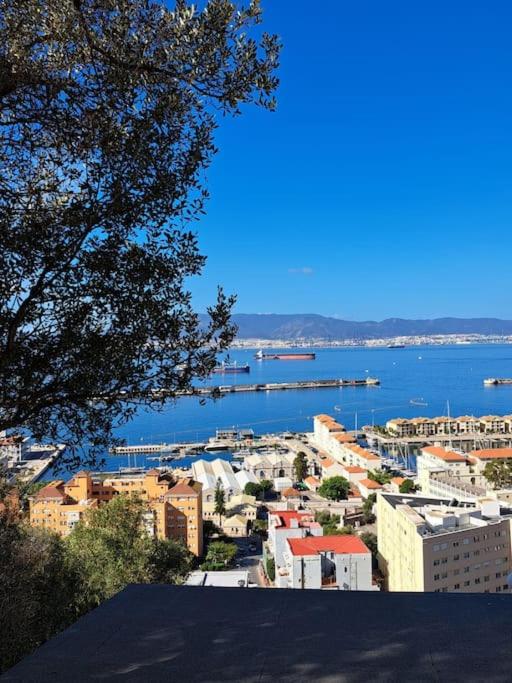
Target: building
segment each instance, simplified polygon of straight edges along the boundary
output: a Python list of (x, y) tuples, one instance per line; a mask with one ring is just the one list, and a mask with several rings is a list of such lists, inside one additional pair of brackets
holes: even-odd
[(245, 570), (215, 571), (198, 571), (191, 572), (186, 581), (184, 586), (206, 587), (244, 588), (249, 586), (249, 572)]
[(63, 536), (67, 536), (88, 510), (121, 494), (137, 495), (148, 504), (144, 522), (149, 535), (159, 538), (171, 538), (182, 541), (194, 555), (201, 556), (203, 547), (201, 484), (191, 479), (182, 479), (177, 482), (155, 470), (151, 470), (142, 474), (102, 478), (85, 471), (80, 472), (67, 482), (56, 480), (41, 489), (29, 500), (29, 518), (32, 525), (47, 528)]
[(195, 480), (202, 484), (203, 507), (207, 508), (207, 505), (214, 502), (215, 490), (219, 481), (224, 493), (226, 503), (230, 502), (233, 496), (237, 496), (244, 492), (245, 487), (248, 482), (258, 483), (258, 479), (250, 472), (244, 471), (235, 472), (230, 462), (220, 458), (218, 458), (212, 461), (198, 460), (192, 463), (192, 475)]
[(286, 510), (269, 513), (268, 524), (268, 540), (264, 549), (266, 554), (272, 555), (274, 559), (276, 572), (276, 585), (279, 587), (285, 587), (286, 579), (282, 577), (281, 572), (285, 573), (284, 565), (285, 565), (284, 555), (286, 548), (286, 543), (289, 538), (304, 538), (307, 536), (319, 536), (323, 535), (323, 531), (322, 527), (319, 523), (314, 521), (314, 515), (306, 512), (290, 511)]
[(321, 485), (321, 481), (316, 477), (312, 475), (310, 475), (304, 479), (304, 484), (307, 486), (310, 491), (316, 492), (319, 488)]
[(321, 414), (313, 417), (313, 433), (314, 439), (318, 446), (328, 451), (331, 447), (331, 442), (333, 435), (340, 434), (345, 432), (345, 428), (333, 418), (330, 416), (325, 414)]
[(486, 464), (494, 460), (503, 461), (512, 461), (512, 448), (492, 448), (488, 449), (474, 450), (469, 453), (469, 460), (473, 471), (477, 474), (482, 474)]
[(25, 460), (28, 452), (31, 440), (30, 437), (24, 437), (20, 435), (13, 435), (7, 436), (4, 430), (3, 432), (0, 432), (0, 464), (5, 465), (18, 463), (21, 461)]
[(341, 464), (352, 466), (356, 466), (366, 470), (377, 470), (381, 469), (381, 458), (367, 449), (362, 447), (357, 444), (344, 444), (340, 447), (338, 461), (341, 461)]
[(329, 457), (324, 457), (320, 462), (321, 473), (322, 479), (329, 478), (336, 476), (344, 476), (344, 468), (341, 464)]
[(385, 578), (388, 591), (453, 592), (482, 592), (499, 593), (508, 591), (507, 579), (511, 564), (510, 517), (500, 513), (500, 505), (498, 501), (485, 498), (474, 504), (451, 506), (449, 499), (429, 498), (414, 495), (379, 493), (377, 497), (378, 541), (379, 566)]
[(400, 486), (407, 480), (403, 477), (399, 476), (395, 477), (392, 477), (389, 483), (389, 489), (394, 493), (399, 493), (400, 491)]
[(236, 514), (224, 518), (222, 522), (222, 530), (224, 534), (230, 537), (243, 537), (247, 536), (248, 530), (248, 521), (246, 517), (240, 514)]
[(360, 493), (361, 497), (365, 499), (383, 489), (382, 485), (375, 481), (367, 478), (362, 478), (364, 479), (359, 480), (356, 485)]
[(355, 465), (341, 465), (341, 475), (345, 478), (352, 484), (356, 484), (362, 480), (367, 478), (368, 470), (362, 467)]
[(244, 458), (243, 469), (253, 475), (257, 482), (264, 480), (269, 480), (273, 481), (278, 478), (288, 478), (294, 481), (295, 477), (294, 460), (297, 454), (290, 452), (284, 453), (255, 453)]
[(488, 415), (483, 417), (463, 416), (455, 418), (443, 416), (431, 418), (419, 417), (410, 419), (396, 418), (387, 421), (386, 430), (393, 436), (403, 438), (408, 437), (423, 436), (428, 437), (437, 436), (472, 434), (512, 434), (512, 416), (508, 415), (504, 416)]
[(368, 590), (372, 590), (372, 561), (370, 551), (360, 538), (354, 535), (343, 535), (339, 536), (308, 536), (304, 538), (288, 538), (284, 554), (286, 574), (281, 575), (286, 578), (286, 588), (305, 589)]

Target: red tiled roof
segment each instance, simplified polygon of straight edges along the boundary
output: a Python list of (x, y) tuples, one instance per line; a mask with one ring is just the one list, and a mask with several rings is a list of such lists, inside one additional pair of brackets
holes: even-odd
[(342, 433), (338, 433), (334, 435), (332, 437), (340, 443), (352, 443), (356, 441), (355, 437), (351, 434), (344, 432)]
[(296, 497), (301, 495), (300, 491), (291, 487), (289, 487), (281, 492), (281, 495), (285, 497)]
[(279, 518), (280, 524), (275, 528), (291, 528), (291, 520), (297, 520), (300, 526), (314, 527), (315, 528), (320, 527), (319, 523), (314, 521), (314, 516), (310, 513), (291, 511), (277, 511), (270, 514)]
[(335, 461), (330, 458), (326, 457), (321, 462), (322, 467), (328, 468), (335, 464)]
[(199, 496), (199, 492), (188, 482), (193, 482), (193, 480), (186, 481), (181, 481), (174, 485), (165, 495), (170, 496), (180, 495), (181, 496)]
[(352, 474), (359, 473), (363, 473), (367, 472), (367, 470), (361, 467), (357, 466), (355, 466), (343, 465), (343, 469), (347, 472)]
[(320, 484), (320, 480), (319, 479), (315, 477), (310, 475), (304, 479), (304, 482), (307, 484), (315, 485)]
[(381, 489), (382, 485), (377, 482), (370, 479), (363, 479), (358, 482), (358, 485), (361, 485), (368, 489)]
[(35, 496), (37, 500), (53, 499), (57, 499), (61, 500), (66, 498), (66, 494), (62, 490), (56, 486), (52, 485), (48, 485), (39, 490)]
[(321, 552), (333, 552), (337, 554), (366, 554), (371, 552), (360, 538), (354, 535), (337, 535), (335, 536), (309, 536), (303, 539), (288, 539), (288, 543), (292, 555), (296, 556), (315, 555)]
[(391, 478), (390, 482), (395, 484), (399, 486), (406, 480), (404, 477), (394, 477), (392, 478)]
[(447, 462), (466, 462), (466, 458), (458, 453), (451, 451), (447, 451), (443, 448), (434, 446), (430, 446), (422, 448), (422, 452), (424, 452), (440, 459)]
[(372, 453), (366, 449), (356, 444), (349, 444), (345, 446), (345, 448), (355, 454), (367, 460), (379, 461), (380, 457)]
[(486, 449), (470, 451), (472, 452), (469, 454), (475, 458), (483, 460), (490, 459), (512, 459), (512, 448), (498, 448), (494, 449)]

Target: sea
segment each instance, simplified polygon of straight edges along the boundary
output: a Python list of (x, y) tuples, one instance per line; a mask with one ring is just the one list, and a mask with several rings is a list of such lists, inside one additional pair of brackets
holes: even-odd
[[(183, 397), (169, 404), (160, 412), (141, 409), (131, 422), (117, 432), (129, 445), (205, 441), (221, 428), (252, 428), (256, 434), (287, 431), (304, 432), (313, 429), (313, 416), (319, 413), (331, 414), (348, 429), (374, 424), (384, 424), (389, 418), (414, 416), (512, 414), (512, 386), (484, 386), (483, 380), (488, 377), (512, 377), (512, 344), (461, 344), (457, 345), (409, 346), (398, 348), (348, 347), (314, 349), (317, 359), (310, 361), (259, 361), (254, 358), (254, 350), (233, 350), (226, 359), (240, 365), (249, 364), (251, 373), (218, 375), (211, 379), (211, 384), (260, 383), (339, 378), (352, 379), (371, 377), (380, 379), (380, 386), (329, 388), (227, 394), (220, 399), (201, 401), (195, 397)], [(124, 467), (150, 467), (156, 464), (141, 455), (128, 457), (105, 454), (104, 470), (112, 471)], [(173, 461), (179, 467), (190, 467), (192, 457)], [(205, 456), (210, 459), (220, 456), (216, 453)], [(268, 348), (266, 352), (283, 350)], [(67, 476), (62, 470), (58, 476)], [(226, 452), (222, 457), (231, 458)]]

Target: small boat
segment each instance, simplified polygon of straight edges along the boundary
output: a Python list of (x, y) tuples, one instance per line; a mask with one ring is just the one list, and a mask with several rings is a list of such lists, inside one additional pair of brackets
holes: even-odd
[(388, 345), (389, 350), (390, 349), (400, 349), (405, 348), (405, 344), (399, 343), (392, 343)]
[(488, 379), (484, 379), (484, 385), (490, 386), (491, 385), (508, 385), (512, 384), (512, 379), (510, 378), (486, 378)]
[(408, 402), (412, 405), (423, 406), (428, 406), (428, 403), (423, 400), (425, 399), (421, 398), (417, 398), (419, 399), (412, 399)]

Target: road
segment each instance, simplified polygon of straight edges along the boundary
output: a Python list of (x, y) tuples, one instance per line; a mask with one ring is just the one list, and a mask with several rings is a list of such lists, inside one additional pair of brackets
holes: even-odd
[[(261, 587), (265, 586), (261, 573), (259, 569), (259, 565), (262, 555), (262, 545), (260, 536), (255, 534), (247, 538), (236, 538), (232, 539), (236, 544), (239, 550), (235, 561), (237, 567), (248, 570), (249, 574), (249, 581)], [(256, 545), (256, 551), (251, 551), (248, 546), (253, 543)]]

